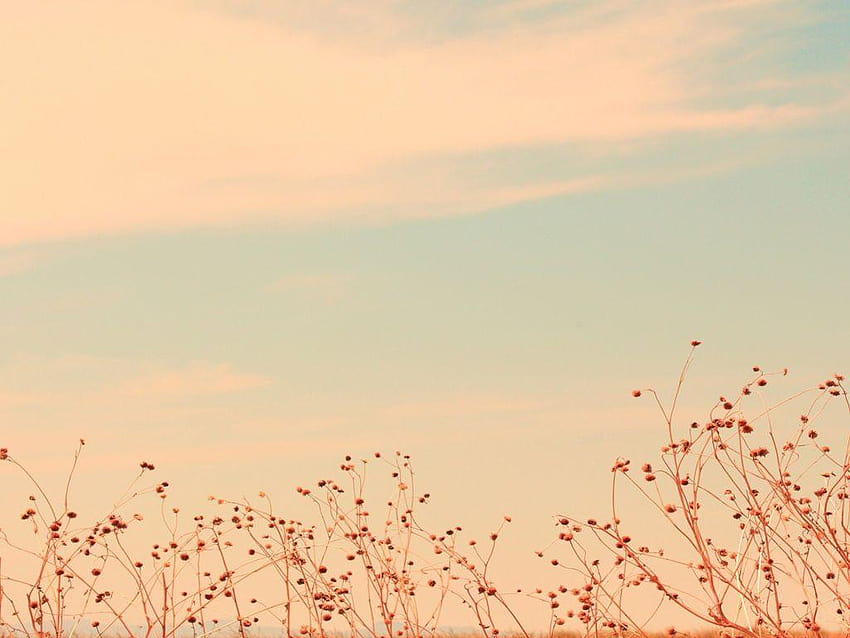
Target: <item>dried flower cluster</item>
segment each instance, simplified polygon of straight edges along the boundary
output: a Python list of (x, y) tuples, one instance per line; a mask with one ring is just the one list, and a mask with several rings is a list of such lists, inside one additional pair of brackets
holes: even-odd
[[(602, 518), (556, 517), (557, 538), (537, 553), (565, 583), (546, 588), (508, 588), (490, 576), (496, 546), (511, 518), (507, 515), (482, 543), (466, 537), (460, 525), (438, 532), (425, 530), (420, 512), (432, 496), (418, 490), (410, 458), (401, 454), (341, 462), (338, 476), (295, 491), (315, 507), (318, 522), (310, 524), (276, 513), (265, 491), (254, 501), (210, 497), (211, 512), (186, 516), (167, 506), (169, 481), (141, 485), (156, 466), (145, 460), (125, 494), (101, 518), (83, 525), (69, 503), (71, 482), (84, 441), (80, 441), (62, 498), (54, 500), (6, 448), (0, 449), (0, 460), (16, 467), (31, 481), (35, 491), (19, 515), (24, 529), (0, 530), (0, 631), (30, 638), (69, 638), (77, 633), (164, 638), (190, 634), (197, 638), (222, 631), (244, 637), (259, 627), (275, 627), (285, 637), (366, 636), (373, 638), (418, 638), (438, 634), (447, 605), (461, 605), (485, 638), (506, 633), (552, 637), (566, 629), (585, 635), (646, 635), (646, 628), (670, 608), (718, 631), (722, 638), (783, 636), (802, 631), (817, 636), (829, 629), (846, 629), (850, 603), (850, 448), (846, 442), (837, 453), (821, 442), (813, 421), (835, 400), (850, 410), (841, 374), (768, 408), (757, 401), (772, 374), (755, 367), (753, 376), (736, 395), (721, 395), (705, 420), (678, 425), (676, 405), (698, 341), (694, 341), (668, 407), (653, 389), (633, 390), (633, 397), (654, 397), (667, 427), (658, 460), (634, 464), (623, 456), (613, 462), (610, 514)], [(657, 518), (628, 526), (620, 519), (623, 498), (637, 497)], [(372, 502), (364, 486), (375, 465), (384, 470), (390, 489), (389, 499)], [(791, 429), (775, 423), (778, 408), (804, 401), (805, 409)], [(160, 520), (148, 523), (134, 505), (149, 497), (159, 504)], [(533, 601), (539, 611), (531, 618), (520, 617), (518, 600)], [(673, 540), (669, 548), (658, 547), (660, 525)], [(23, 534), (36, 541), (34, 547), (10, 539)], [(13, 561), (28, 566), (25, 574), (7, 568)], [(147, 527), (154, 523), (160, 528), (154, 543)]]

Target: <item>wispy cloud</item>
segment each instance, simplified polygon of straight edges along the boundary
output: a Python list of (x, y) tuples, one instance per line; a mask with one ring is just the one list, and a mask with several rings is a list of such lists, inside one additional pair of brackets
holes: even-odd
[(389, 404), (380, 410), (381, 415), (390, 422), (396, 422), (413, 418), (420, 420), (435, 419), (459, 420), (472, 417), (525, 414), (541, 412), (549, 408), (552, 401), (539, 397), (507, 397), (503, 395), (468, 394)]
[[(197, 5), (159, 2), (125, 5), (102, 2), (16, 6), (0, 30), (7, 53), (4, 74), (9, 97), (0, 113), (9, 126), (4, 138), (6, 156), (15, 158), (0, 177), (0, 243), (7, 245), (93, 235), (258, 223), (308, 224), (327, 219), (359, 220), (392, 217), (463, 213), (559, 191), (602, 186), (599, 175), (567, 170), (545, 185), (527, 176), (472, 188), (465, 175), (445, 176), (440, 181), (399, 174), (398, 167), (421, 158), (572, 142), (601, 145), (676, 133), (761, 130), (802, 125), (842, 107), (840, 98), (830, 94), (811, 104), (794, 93), (768, 103), (755, 94), (735, 106), (698, 104), (692, 99), (723, 66), (714, 60), (748, 41), (759, 23), (783, 24), (799, 18), (793, 10), (764, 11), (756, 21), (747, 2), (680, 4), (650, 3), (637, 10), (613, 1), (544, 21), (475, 18), (476, 27), (429, 41), (399, 39), (396, 32), (410, 33), (411, 20), (423, 30), (422, 16), (400, 23), (394, 2), (370, 5), (374, 30), (392, 35), (369, 40), (352, 31), (336, 39), (314, 30), (309, 20), (275, 20), (270, 4), (258, 3), (247, 21), (232, 11), (199, 10)], [(752, 80), (782, 82), (782, 72), (767, 65)], [(534, 8), (527, 3), (500, 8), (524, 14)], [(49, 43), (39, 36), (48, 31), (54, 34)]]
[(339, 272), (321, 272), (319, 273), (292, 273), (284, 275), (273, 281), (264, 288), (268, 291), (275, 293), (284, 293), (297, 292), (304, 293), (330, 300), (336, 300), (342, 297), (350, 287), (354, 279), (352, 274)]
[(7, 366), (0, 367), (0, 383), (3, 387), (0, 397), (0, 409), (12, 409), (40, 404), (60, 406), (72, 403), (79, 407), (121, 407), (130, 411), (142, 405), (152, 405), (157, 401), (178, 398), (195, 399), (200, 396), (226, 395), (265, 387), (272, 383), (272, 379), (263, 375), (236, 370), (233, 366), (224, 363), (190, 362), (177, 365), (167, 365), (160, 362), (136, 361), (80, 355), (53, 358), (32, 356), (12, 359)]
[(30, 250), (15, 250), (14, 252), (0, 253), (0, 278), (18, 274), (29, 271), (42, 261), (43, 255)]
[(182, 396), (216, 395), (243, 391), (267, 386), (271, 381), (267, 376), (237, 372), (226, 364), (194, 364), (184, 368), (173, 370), (164, 370), (136, 377), (126, 382), (121, 389), (126, 394), (151, 398), (159, 396)]

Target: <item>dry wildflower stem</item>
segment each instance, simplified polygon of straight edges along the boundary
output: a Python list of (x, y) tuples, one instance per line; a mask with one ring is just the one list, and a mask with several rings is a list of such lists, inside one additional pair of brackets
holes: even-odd
[[(701, 623), (719, 628), (723, 636), (784, 636), (801, 631), (818, 636), (827, 628), (846, 628), (850, 588), (848, 481), (850, 474), (850, 449), (845, 441), (838, 453), (820, 442), (813, 423), (830, 402), (840, 400), (843, 413), (850, 410), (841, 374), (772, 406), (761, 405), (759, 395), (770, 377), (788, 372), (767, 373), (755, 366), (754, 375), (734, 397), (721, 396), (704, 422), (692, 422), (680, 435), (675, 432), (676, 403), (692, 357), (688, 358), (668, 409), (653, 390), (634, 391), (635, 398), (648, 393), (658, 402), (668, 430), (658, 465), (643, 463), (638, 473), (627, 458), (619, 458), (612, 467), (611, 514), (602, 520), (560, 517), (561, 541), (567, 541), (574, 558), (585, 568), (587, 592), (579, 596), (581, 618), (587, 625), (600, 624), (614, 631), (642, 631), (628, 601), (638, 589), (657, 589), (658, 605), (676, 607)], [(620, 516), (620, 486), (623, 482), (657, 513), (657, 522), (674, 534), (675, 548), (652, 548), (639, 542), (640, 528), (628, 531)], [(795, 426), (782, 428), (774, 419), (777, 410), (792, 401), (806, 406)], [(651, 521), (642, 520), (643, 527), (658, 528)], [(592, 558), (591, 546), (604, 557)]]
[[(849, 506), (850, 448), (846, 440), (837, 453), (822, 443), (813, 423), (830, 402), (840, 401), (850, 410), (840, 374), (771, 406), (759, 403), (768, 380), (777, 374), (754, 368), (754, 375), (735, 396), (721, 396), (704, 421), (692, 422), (679, 432), (677, 404), (698, 341), (693, 344), (668, 406), (653, 389), (634, 390), (633, 397), (652, 396), (662, 415), (665, 433), (659, 461), (642, 463), (639, 471), (622, 457), (612, 467), (610, 512), (602, 519), (557, 516), (558, 538), (541, 552), (568, 582), (549, 589), (504, 587), (493, 580), (491, 566), (507, 515), (484, 543), (465, 538), (460, 526), (437, 533), (424, 529), (420, 514), (431, 494), (419, 491), (410, 459), (401, 453), (358, 460), (345, 457), (337, 478), (319, 480), (315, 487), (296, 490), (315, 507), (318, 522), (309, 524), (276, 513), (270, 497), (262, 491), (255, 502), (210, 497), (216, 513), (187, 516), (167, 505), (168, 481), (141, 485), (156, 468), (146, 460), (122, 497), (100, 519), (82, 526), (71, 506), (73, 473), (85, 442), (81, 441), (60, 499), (52, 500), (28, 469), (2, 448), (0, 458), (30, 479), (34, 489), (20, 518), (33, 534), (29, 540), (13, 541), (22, 531), (0, 530), (0, 631), (29, 638), (70, 637), (80, 633), (165, 638), (190, 633), (197, 638), (220, 632), (245, 636), (258, 627), (276, 626), (282, 635), (316, 637), (333, 634), (377, 638), (415, 638), (438, 635), (447, 606), (463, 607), (484, 638), (505, 632), (526, 637), (563, 635), (647, 635), (645, 626), (669, 608), (716, 629), (724, 638), (826, 633), (825, 629), (845, 628), (850, 602), (850, 516)], [(633, 527), (620, 519), (622, 500), (630, 494), (643, 500), (658, 517)], [(377, 468), (389, 483), (389, 499), (372, 501), (365, 487)], [(639, 541), (648, 522), (654, 539), (659, 523), (673, 540), (669, 548), (652, 547)], [(159, 501), (160, 519), (151, 523), (131, 511), (138, 501), (151, 498)], [(791, 429), (775, 422), (779, 409), (794, 402), (806, 407)], [(136, 528), (157, 524), (160, 541), (145, 548)], [(520, 617), (518, 598), (536, 601), (540, 612), (529, 618)], [(9, 563), (24, 565), (29, 571), (9, 571)]]

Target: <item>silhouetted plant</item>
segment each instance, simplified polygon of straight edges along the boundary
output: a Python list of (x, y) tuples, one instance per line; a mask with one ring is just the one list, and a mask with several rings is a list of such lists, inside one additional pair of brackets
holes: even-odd
[[(774, 375), (758, 368), (735, 396), (721, 396), (704, 420), (690, 422), (680, 433), (676, 406), (698, 342), (694, 341), (668, 407), (653, 389), (634, 390), (633, 397), (652, 396), (661, 411), (666, 432), (658, 460), (633, 466), (627, 457), (614, 461), (609, 515), (595, 518), (557, 516), (558, 537), (539, 553), (569, 580), (551, 589), (506, 587), (493, 581), (491, 568), (500, 534), (511, 519), (506, 515), (483, 543), (466, 538), (460, 525), (437, 533), (425, 529), (419, 513), (432, 497), (418, 488), (410, 458), (400, 453), (357, 460), (345, 456), (338, 479), (322, 479), (312, 488), (296, 488), (315, 508), (317, 523), (307, 523), (277, 514), (268, 495), (261, 491), (255, 501), (210, 497), (214, 513), (185, 514), (167, 506), (168, 480), (142, 485), (156, 468), (145, 460), (126, 490), (104, 515), (83, 525), (71, 505), (71, 483), (84, 442), (80, 442), (60, 498), (51, 499), (33, 474), (4, 448), (0, 460), (17, 468), (34, 486), (20, 517), (33, 536), (19, 541), (21, 531), (0, 530), (0, 627), (12, 636), (69, 638), (78, 633), (167, 638), (188, 633), (198, 638), (222, 631), (245, 637), (254, 627), (274, 624), (285, 637), (321, 637), (420, 638), (439, 634), (447, 605), (461, 605), (485, 638), (507, 633), (550, 638), (571, 628), (581, 635), (642, 635), (659, 610), (675, 609), (703, 625), (716, 627), (724, 638), (807, 633), (818, 636), (828, 628), (846, 628), (850, 608), (850, 511), (849, 507), (850, 447), (846, 441), (836, 451), (823, 443), (814, 423), (829, 403), (839, 399), (850, 410), (841, 374), (773, 405), (763, 403), (762, 389)], [(621, 520), (623, 488), (642, 499), (647, 516), (633, 522)], [(377, 467), (389, 481), (389, 495), (379, 500), (367, 494), (366, 479)], [(158, 500), (159, 520), (152, 523), (134, 510), (142, 498)], [(781, 410), (802, 401), (806, 404), (794, 427), (783, 426)], [(521, 617), (517, 600), (533, 600), (541, 611), (530, 618)], [(668, 536), (670, 547), (656, 546)]]

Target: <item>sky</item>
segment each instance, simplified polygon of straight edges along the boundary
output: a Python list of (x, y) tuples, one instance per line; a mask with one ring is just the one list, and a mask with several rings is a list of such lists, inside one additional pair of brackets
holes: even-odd
[(850, 236), (850, 9), (844, 1), (722, 0), (663, 2), (512, 0), (437, 2), (298, 0), (152, 0), (134, 3), (75, 1), (11, 4), (0, 26), (0, 443), (51, 483), (60, 484), (78, 438), (86, 438), (78, 499), (106, 503), (103, 476), (131, 476), (142, 458), (155, 462), (187, 504), (214, 492), (237, 496), (264, 488), (285, 502), (295, 486), (332, 473), (344, 453), (409, 452), (440, 516), (485, 531), (510, 512), (519, 526), (503, 560), (520, 562), (551, 535), (551, 516), (566, 510), (590, 511), (607, 492), (610, 463), (618, 454), (650, 454), (664, 436), (656, 409), (631, 397), (632, 388), (656, 387), (668, 396), (693, 338), (703, 340), (684, 396), (683, 422), (703, 418), (718, 394), (738, 389), (753, 364), (791, 369), (775, 397), (815, 384), (850, 363), (848, 247)]

